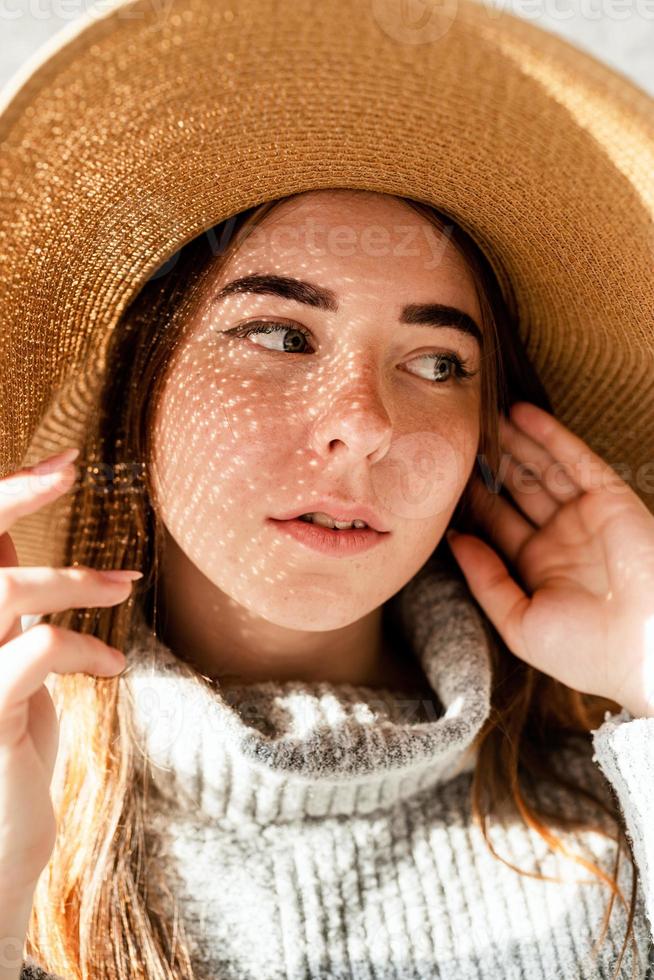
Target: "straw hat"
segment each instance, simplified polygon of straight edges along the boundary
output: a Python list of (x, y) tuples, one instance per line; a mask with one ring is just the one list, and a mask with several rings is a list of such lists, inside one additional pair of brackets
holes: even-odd
[[(627, 79), (538, 26), (475, 0), (430, 0), (413, 20), (400, 0), (142, 0), (107, 6), (106, 0), (48, 45), (0, 95), (0, 476), (79, 441), (101, 381), (105, 346), (122, 312), (151, 274), (188, 241), (214, 224), (263, 201), (314, 188), (350, 186), (431, 202), (459, 222), (483, 248), (506, 294), (513, 289), (522, 340), (557, 415), (613, 465), (654, 512), (654, 100)], [(18, 521), (11, 532), (22, 564), (49, 564), (53, 559), (45, 509)]]

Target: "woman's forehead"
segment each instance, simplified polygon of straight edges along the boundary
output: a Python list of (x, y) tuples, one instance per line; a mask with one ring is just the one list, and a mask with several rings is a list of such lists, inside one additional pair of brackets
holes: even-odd
[[(374, 194), (360, 201), (348, 192), (314, 192), (282, 203), (247, 232), (238, 243), (226, 262), (220, 264), (218, 276), (222, 283), (236, 276), (266, 273), (318, 279), (326, 275), (355, 278), (360, 286), (361, 277), (370, 282), (405, 281), (429, 287), (440, 278), (466, 279), (467, 264), (451, 241), (453, 224), (442, 229), (395, 198)], [(344, 202), (341, 193), (352, 203)]]
[(355, 235), (338, 237), (316, 234), (313, 240), (302, 237), (263, 235), (246, 239), (218, 270), (210, 288), (217, 300), (226, 304), (242, 303), (243, 297), (261, 306), (261, 296), (275, 296), (279, 300), (293, 301), (300, 297), (301, 302), (333, 315), (362, 303), (399, 309), (411, 304), (442, 303), (460, 307), (478, 320), (480, 313), (473, 277), (464, 260), (448, 239), (438, 236), (437, 229), (428, 228), (435, 237), (415, 235), (412, 243), (404, 236), (404, 249), (400, 237), (357, 239)]

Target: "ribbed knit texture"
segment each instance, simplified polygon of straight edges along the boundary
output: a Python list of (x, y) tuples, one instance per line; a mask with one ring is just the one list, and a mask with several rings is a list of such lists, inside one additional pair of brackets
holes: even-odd
[[(371, 980), (519, 980), (610, 978), (626, 932), (626, 909), (615, 900), (607, 936), (595, 963), (590, 956), (609, 900), (609, 890), (581, 866), (549, 851), (543, 839), (515, 818), (492, 818), (488, 834), (497, 853), (523, 870), (562, 878), (561, 883), (520, 875), (491, 854), (470, 814), (470, 785), (476, 752), (473, 743), (490, 711), (491, 665), (480, 614), (459, 574), (432, 559), (391, 602), (408, 647), (418, 659), (435, 696), (418, 699), (399, 692), (332, 683), (262, 682), (223, 690), (173, 655), (142, 623), (130, 653), (121, 689), (131, 702), (137, 739), (148, 756), (151, 775), (152, 903), (174, 898), (187, 933), (198, 980), (306, 980), (316, 978)], [(586, 751), (565, 749), (565, 774), (608, 798), (615, 788), (625, 815), (640, 873), (635, 915), (636, 959), (629, 943), (618, 977), (646, 978), (654, 893), (654, 720), (635, 720), (625, 711), (610, 715), (588, 741)], [(599, 833), (556, 831), (569, 849), (613, 873), (615, 844)], [(588, 818), (612, 831), (612, 824), (576, 796), (547, 785), (534, 788), (543, 804)], [(623, 854), (618, 882), (629, 902), (631, 864)], [(37, 977), (25, 965), (21, 980)]]

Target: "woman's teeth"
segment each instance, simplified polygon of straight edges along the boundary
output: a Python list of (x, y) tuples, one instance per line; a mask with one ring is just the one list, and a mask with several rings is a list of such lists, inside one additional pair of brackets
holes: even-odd
[(329, 528), (342, 530), (356, 528), (365, 528), (369, 526), (364, 521), (357, 519), (351, 522), (339, 521), (335, 521), (328, 515), (324, 513), (316, 512), (302, 515), (298, 518), (309, 523), (314, 523)]

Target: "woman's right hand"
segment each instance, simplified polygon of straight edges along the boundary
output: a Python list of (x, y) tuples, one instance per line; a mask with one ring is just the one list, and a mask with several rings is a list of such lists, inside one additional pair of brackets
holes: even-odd
[(72, 461), (78, 454), (71, 450), (0, 480), (0, 897), (31, 895), (54, 849), (57, 827), (50, 796), (50, 788), (58, 749), (59, 725), (53, 701), (44, 682), (49, 672), (64, 674), (81, 672), (106, 678), (125, 669), (125, 657), (94, 636), (39, 622), (23, 631), (20, 616), (39, 615), (74, 608), (113, 606), (125, 600), (131, 592), (131, 581), (126, 576), (139, 577), (139, 573), (125, 572), (123, 582), (109, 581), (102, 572), (83, 566), (67, 568), (18, 567), (17, 553), (8, 532), (16, 519), (38, 510), (72, 487), (77, 473)]

